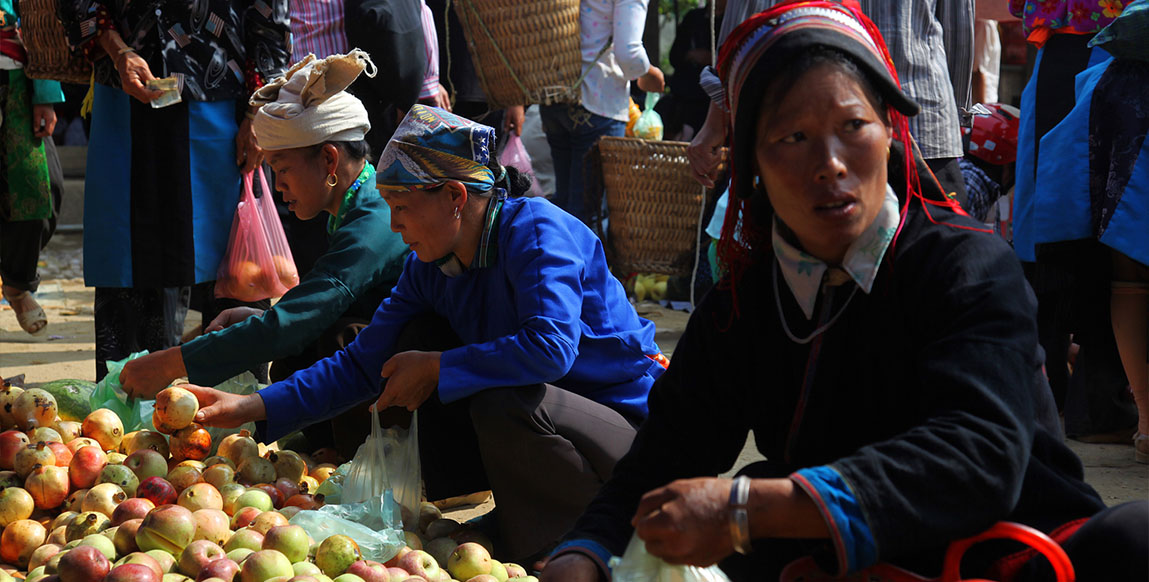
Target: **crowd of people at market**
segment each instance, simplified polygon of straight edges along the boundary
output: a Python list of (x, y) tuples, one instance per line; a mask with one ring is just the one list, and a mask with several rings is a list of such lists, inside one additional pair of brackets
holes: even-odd
[[(643, 44), (648, 0), (580, 0), (580, 101), (537, 106), (556, 176), (553, 194), (527, 197), (532, 177), (499, 161), (509, 136), (522, 134), (528, 105), (490, 107), (455, 12), (443, 1), (325, 0), (58, 0), (70, 50), (93, 64), (84, 215), (84, 279), (95, 291), (96, 378), (135, 352), (149, 352), (125, 364), (118, 378), (128, 396), (149, 398), (179, 380), (198, 396), (200, 424), (230, 428), (254, 420), (265, 443), (302, 429), (317, 459), (349, 460), (369, 430), (372, 409), (391, 425), (418, 423), (425, 496), (435, 500), (491, 489), (496, 506), (488, 520), (500, 554), (537, 566), (541, 580), (606, 580), (633, 535), (666, 563), (720, 567), (733, 580), (881, 574), (892, 567), (936, 578), (950, 544), (1007, 521), (1035, 528), (1061, 546), (1081, 580), (1149, 580), (1149, 500), (1106, 506), (1064, 439), (1132, 444), (1135, 461), (1149, 464), (1149, 162), (1140, 158), (1149, 124), (1149, 2), (1106, 0), (788, 0), (713, 0), (682, 19), (666, 76)], [(709, 192), (707, 237), (699, 243), (715, 280), (668, 359), (612, 269), (583, 197), (586, 156), (598, 139), (624, 134), (632, 90), (663, 93), (668, 128), (686, 140), (691, 173)], [(2, 292), (28, 334), (43, 334), (50, 322), (35, 300), (38, 254), (55, 229), (62, 181), (52, 139), (61, 84), (25, 76), (18, 3), (0, 0), (0, 229)], [(215, 282), (245, 174), (267, 172), (298, 270), (300, 282), (275, 301), (216, 297)], [(999, 541), (976, 546), (962, 563), (963, 576), (1018, 582), (1054, 579), (1049, 560), (1018, 543)], [(1032, 50), (1032, 71), (1016, 103), (998, 103), (999, 19), (1017, 19)], [(270, 385), (246, 397), (210, 388), (248, 369)], [(160, 76), (176, 78), (179, 103), (158, 107)], [(183, 338), (188, 309), (204, 314), (202, 335)], [(750, 433), (763, 461), (735, 467)]]

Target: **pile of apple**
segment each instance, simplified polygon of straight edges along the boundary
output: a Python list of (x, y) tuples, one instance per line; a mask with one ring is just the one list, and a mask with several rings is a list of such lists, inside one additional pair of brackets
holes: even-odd
[(221, 439), (214, 457), (209, 432), (193, 421), (199, 405), (194, 393), (172, 386), (157, 395), (152, 423), (156, 431), (143, 430), (125, 434), (121, 419), (108, 409), (96, 409), (80, 422), (59, 419), (55, 398), (44, 390), (11, 388), (0, 394), (0, 581), (7, 582), (23, 572), (26, 582), (366, 582), (508, 582), (537, 582), (520, 566), (491, 559), (489, 539), (441, 515), (434, 505), (424, 502), (419, 521), (420, 533), (406, 532), (407, 546), (384, 564), (363, 559), (356, 541), (342, 534), (314, 541), (302, 527), (288, 523), (297, 512), (322, 506), (323, 495), (313, 493), (337, 468), (327, 463), (308, 471), (308, 457), (289, 451), (265, 451), (246, 431)]
[(400, 549), (396, 556), (384, 563), (390, 571), (390, 578), (367, 578), (365, 582), (400, 582), (414, 578), (434, 582), (445, 582), (451, 580), (470, 582), (537, 582), (537, 578), (529, 575), (522, 566), (512, 563), (502, 563), (492, 558), (492, 544), (489, 538), (476, 529), (468, 527), (454, 520), (443, 517), (439, 509), (430, 502), (422, 502), (418, 522), (418, 532), (405, 531), (406, 546)]

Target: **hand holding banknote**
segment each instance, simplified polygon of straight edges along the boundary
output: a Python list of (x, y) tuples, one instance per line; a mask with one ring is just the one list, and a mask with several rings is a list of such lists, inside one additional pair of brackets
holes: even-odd
[(119, 34), (113, 30), (107, 30), (100, 34), (99, 43), (113, 61), (115, 68), (120, 76), (122, 90), (129, 95), (144, 103), (149, 103), (154, 99), (160, 96), (163, 92), (149, 89), (147, 83), (155, 79), (146, 60), (137, 54), (133, 48), (124, 43)]
[(145, 85), (148, 90), (160, 92), (150, 101), (152, 108), (161, 108), (181, 102), (182, 100), (177, 79), (174, 77), (169, 77), (149, 80)]

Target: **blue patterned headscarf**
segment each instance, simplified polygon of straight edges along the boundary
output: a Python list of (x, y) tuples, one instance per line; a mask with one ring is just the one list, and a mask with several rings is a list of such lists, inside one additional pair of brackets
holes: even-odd
[(495, 188), (495, 183), (502, 178), (491, 170), (491, 149), (494, 145), (495, 135), (493, 128), (454, 115), (442, 109), (415, 104), (395, 132), (382, 154), (377, 166), (377, 187), (382, 191), (405, 191), (435, 188), (451, 180), (461, 181), (471, 192), (487, 196), (501, 193), (503, 188)]

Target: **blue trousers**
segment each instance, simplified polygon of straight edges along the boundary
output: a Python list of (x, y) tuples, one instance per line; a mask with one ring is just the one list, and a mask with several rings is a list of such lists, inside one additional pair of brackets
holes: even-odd
[(599, 138), (605, 136), (622, 137), (625, 132), (625, 122), (608, 118), (591, 113), (579, 105), (561, 104), (540, 107), (541, 122), (552, 154), (556, 181), (556, 192), (551, 201), (587, 224), (592, 213), (584, 204), (584, 157)]

